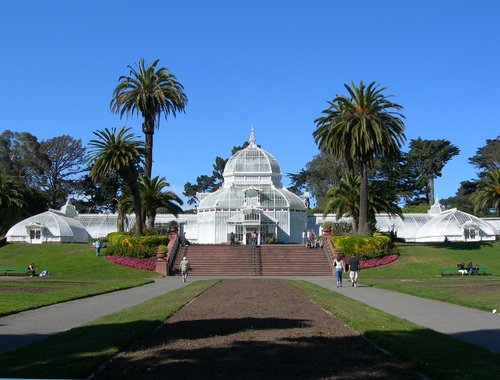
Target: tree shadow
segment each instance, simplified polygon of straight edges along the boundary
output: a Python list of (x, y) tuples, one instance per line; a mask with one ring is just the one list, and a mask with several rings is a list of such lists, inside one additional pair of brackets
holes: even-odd
[[(294, 337), (293, 331), (286, 337), (276, 337), (272, 335), (265, 339), (252, 337), (252, 331), (265, 330), (284, 330), (308, 327), (307, 321), (288, 319), (266, 318), (242, 318), (236, 319), (197, 320), (172, 323), (164, 325), (151, 339), (141, 340), (126, 354), (114, 357), (103, 371), (95, 374), (95, 379), (154, 379), (158, 378), (181, 379), (195, 378), (212, 379), (236, 378), (241, 379), (323, 379), (327, 378), (350, 379), (399, 379), (414, 379), (421, 378), (419, 374), (407, 364), (381, 352), (361, 335), (339, 336), (310, 336)], [(227, 337), (238, 332), (249, 332), (246, 339), (205, 339), (213, 337)]]

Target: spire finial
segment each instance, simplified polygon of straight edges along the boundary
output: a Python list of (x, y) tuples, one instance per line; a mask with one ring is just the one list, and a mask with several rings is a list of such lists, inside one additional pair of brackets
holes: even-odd
[(256, 141), (254, 133), (254, 126), (255, 125), (251, 124), (251, 133), (250, 135), (249, 142), (251, 146), (255, 146), (255, 141)]

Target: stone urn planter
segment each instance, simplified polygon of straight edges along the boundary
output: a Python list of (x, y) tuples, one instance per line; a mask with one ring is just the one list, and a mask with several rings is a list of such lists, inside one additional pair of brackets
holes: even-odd
[(159, 245), (157, 248), (157, 252), (156, 257), (159, 259), (164, 259), (166, 256), (168, 252), (168, 250), (167, 246), (163, 245)]

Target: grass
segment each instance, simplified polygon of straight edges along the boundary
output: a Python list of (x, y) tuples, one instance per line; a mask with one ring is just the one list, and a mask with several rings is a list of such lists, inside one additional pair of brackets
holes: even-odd
[(412, 365), (431, 379), (497, 379), (500, 372), (500, 355), (472, 344), (460, 341), (448, 336), (403, 320), (351, 299), (339, 294), (304, 281), (287, 281), (293, 286), (329, 312), (345, 321), (347, 325), (362, 334), (371, 341)]
[(10, 351), (0, 357), (0, 377), (53, 378), (85, 378), (100, 365), (130, 345), (139, 338), (149, 334), (184, 305), (207, 289), (215, 284), (218, 280), (196, 281), (189, 285), (130, 308), (99, 318), (94, 321), (62, 333), (51, 336), (44, 340), (16, 350)]
[[(418, 296), (447, 302), (488, 311), (495, 309), (500, 309), (500, 242), (480, 242), (476, 243), (454, 243), (449, 245), (437, 244), (401, 244), (401, 257), (394, 263), (384, 266), (361, 271), (359, 281), (364, 284), (397, 291)], [(463, 262), (467, 263), (471, 261), (489, 269), (490, 276), (439, 276), (438, 267), (456, 267), (456, 263)]]
[(0, 278), (0, 316), (61, 302), (65, 301), (137, 286), (152, 282), (152, 278), (158, 275), (152, 271), (143, 271), (110, 263), (103, 256), (95, 258), (95, 251), (87, 244), (47, 244), (39, 245), (9, 244), (0, 248), (0, 266), (19, 267), (27, 267), (29, 263), (34, 262), (37, 268), (37, 273), (47, 269), (51, 275), (42, 278), (38, 277), (30, 278), (13, 276)]

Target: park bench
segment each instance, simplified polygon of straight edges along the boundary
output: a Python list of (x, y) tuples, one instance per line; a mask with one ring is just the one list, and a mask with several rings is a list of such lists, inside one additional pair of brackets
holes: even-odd
[[(438, 268), (438, 271), (441, 276), (450, 275), (461, 275), (461, 274), (458, 267), (446, 267), (442, 268)], [(480, 267), (479, 271), (475, 274), (480, 275), (484, 275), (488, 274), (487, 269), (486, 267)], [(464, 274), (467, 275), (469, 274)]]
[(5, 276), (18, 275), (16, 276), (22, 275), (26, 276), (27, 274), (27, 269), (24, 267), (0, 267), (0, 276)]

